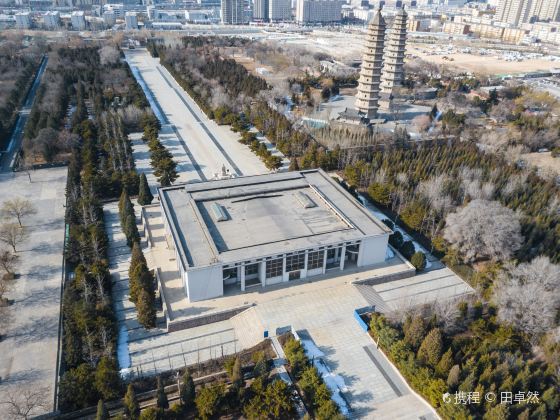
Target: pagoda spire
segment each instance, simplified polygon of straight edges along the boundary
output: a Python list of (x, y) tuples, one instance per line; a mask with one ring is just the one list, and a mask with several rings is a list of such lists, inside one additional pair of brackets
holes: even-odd
[(395, 94), (395, 89), (403, 84), (404, 80), (404, 63), (407, 32), (407, 14), (403, 6), (396, 15), (393, 23), (388, 33), (384, 57), (384, 61), (383, 70), (381, 78), (381, 89), (383, 101), (391, 101)]
[(356, 108), (358, 112), (371, 119), (377, 117), (377, 112), (380, 94), (381, 75), (383, 63), (383, 54), (386, 28), (386, 24), (381, 13), (381, 6), (368, 25), (362, 64), (360, 72), (358, 91), (356, 97)]

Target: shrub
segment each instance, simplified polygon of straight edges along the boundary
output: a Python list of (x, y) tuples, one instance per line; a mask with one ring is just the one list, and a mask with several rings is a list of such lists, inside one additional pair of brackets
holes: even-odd
[(392, 230), (394, 229), (394, 224), (391, 220), (387, 219), (383, 219), (382, 222)]
[(397, 250), (401, 248), (403, 244), (403, 237), (400, 231), (395, 231), (394, 233), (389, 236), (389, 241), (390, 245), (397, 249)]
[(424, 253), (420, 251), (416, 251), (412, 256), (410, 260), (410, 261), (417, 271), (421, 271), (425, 269), (426, 265), (426, 258)]
[(410, 260), (414, 254), (415, 252), (415, 247), (412, 241), (408, 240), (403, 243), (399, 250), (405, 258), (409, 259)]

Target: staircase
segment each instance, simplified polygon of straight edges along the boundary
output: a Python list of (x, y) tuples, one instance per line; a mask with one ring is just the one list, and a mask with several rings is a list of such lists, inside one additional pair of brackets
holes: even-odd
[(264, 333), (265, 329), (258, 314), (256, 307), (252, 307), (232, 317), (230, 321), (235, 331), (236, 337), (241, 348), (243, 349), (253, 347), (264, 339)]

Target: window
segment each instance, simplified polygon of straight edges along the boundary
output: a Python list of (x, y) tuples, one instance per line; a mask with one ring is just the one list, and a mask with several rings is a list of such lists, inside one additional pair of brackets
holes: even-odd
[(245, 275), (248, 276), (258, 274), (259, 266), (258, 262), (257, 264), (253, 264), (245, 265)]
[(309, 270), (323, 267), (323, 263), (324, 251), (317, 251), (315, 252), (309, 252), (308, 255), (308, 262), (307, 269)]
[(305, 264), (305, 253), (300, 253), (298, 254), (291, 254), (287, 256), (286, 257), (286, 272), (289, 272), (303, 269)]
[(271, 278), (281, 276), (283, 273), (283, 260), (284, 259), (280, 258), (279, 259), (275, 259), (266, 261), (266, 278)]

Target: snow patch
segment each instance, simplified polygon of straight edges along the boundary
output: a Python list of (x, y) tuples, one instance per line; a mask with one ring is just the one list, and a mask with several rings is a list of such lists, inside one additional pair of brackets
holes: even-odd
[(341, 392), (347, 392), (348, 388), (345, 383), (344, 379), (339, 375), (332, 373), (322, 358), (324, 354), (315, 344), (312, 340), (302, 339), (295, 334), (294, 334), (300, 341), (304, 349), (306, 356), (311, 359), (314, 365), (332, 394), (332, 399), (337, 405), (344, 416), (348, 416), (349, 410), (347, 403), (342, 396)]

